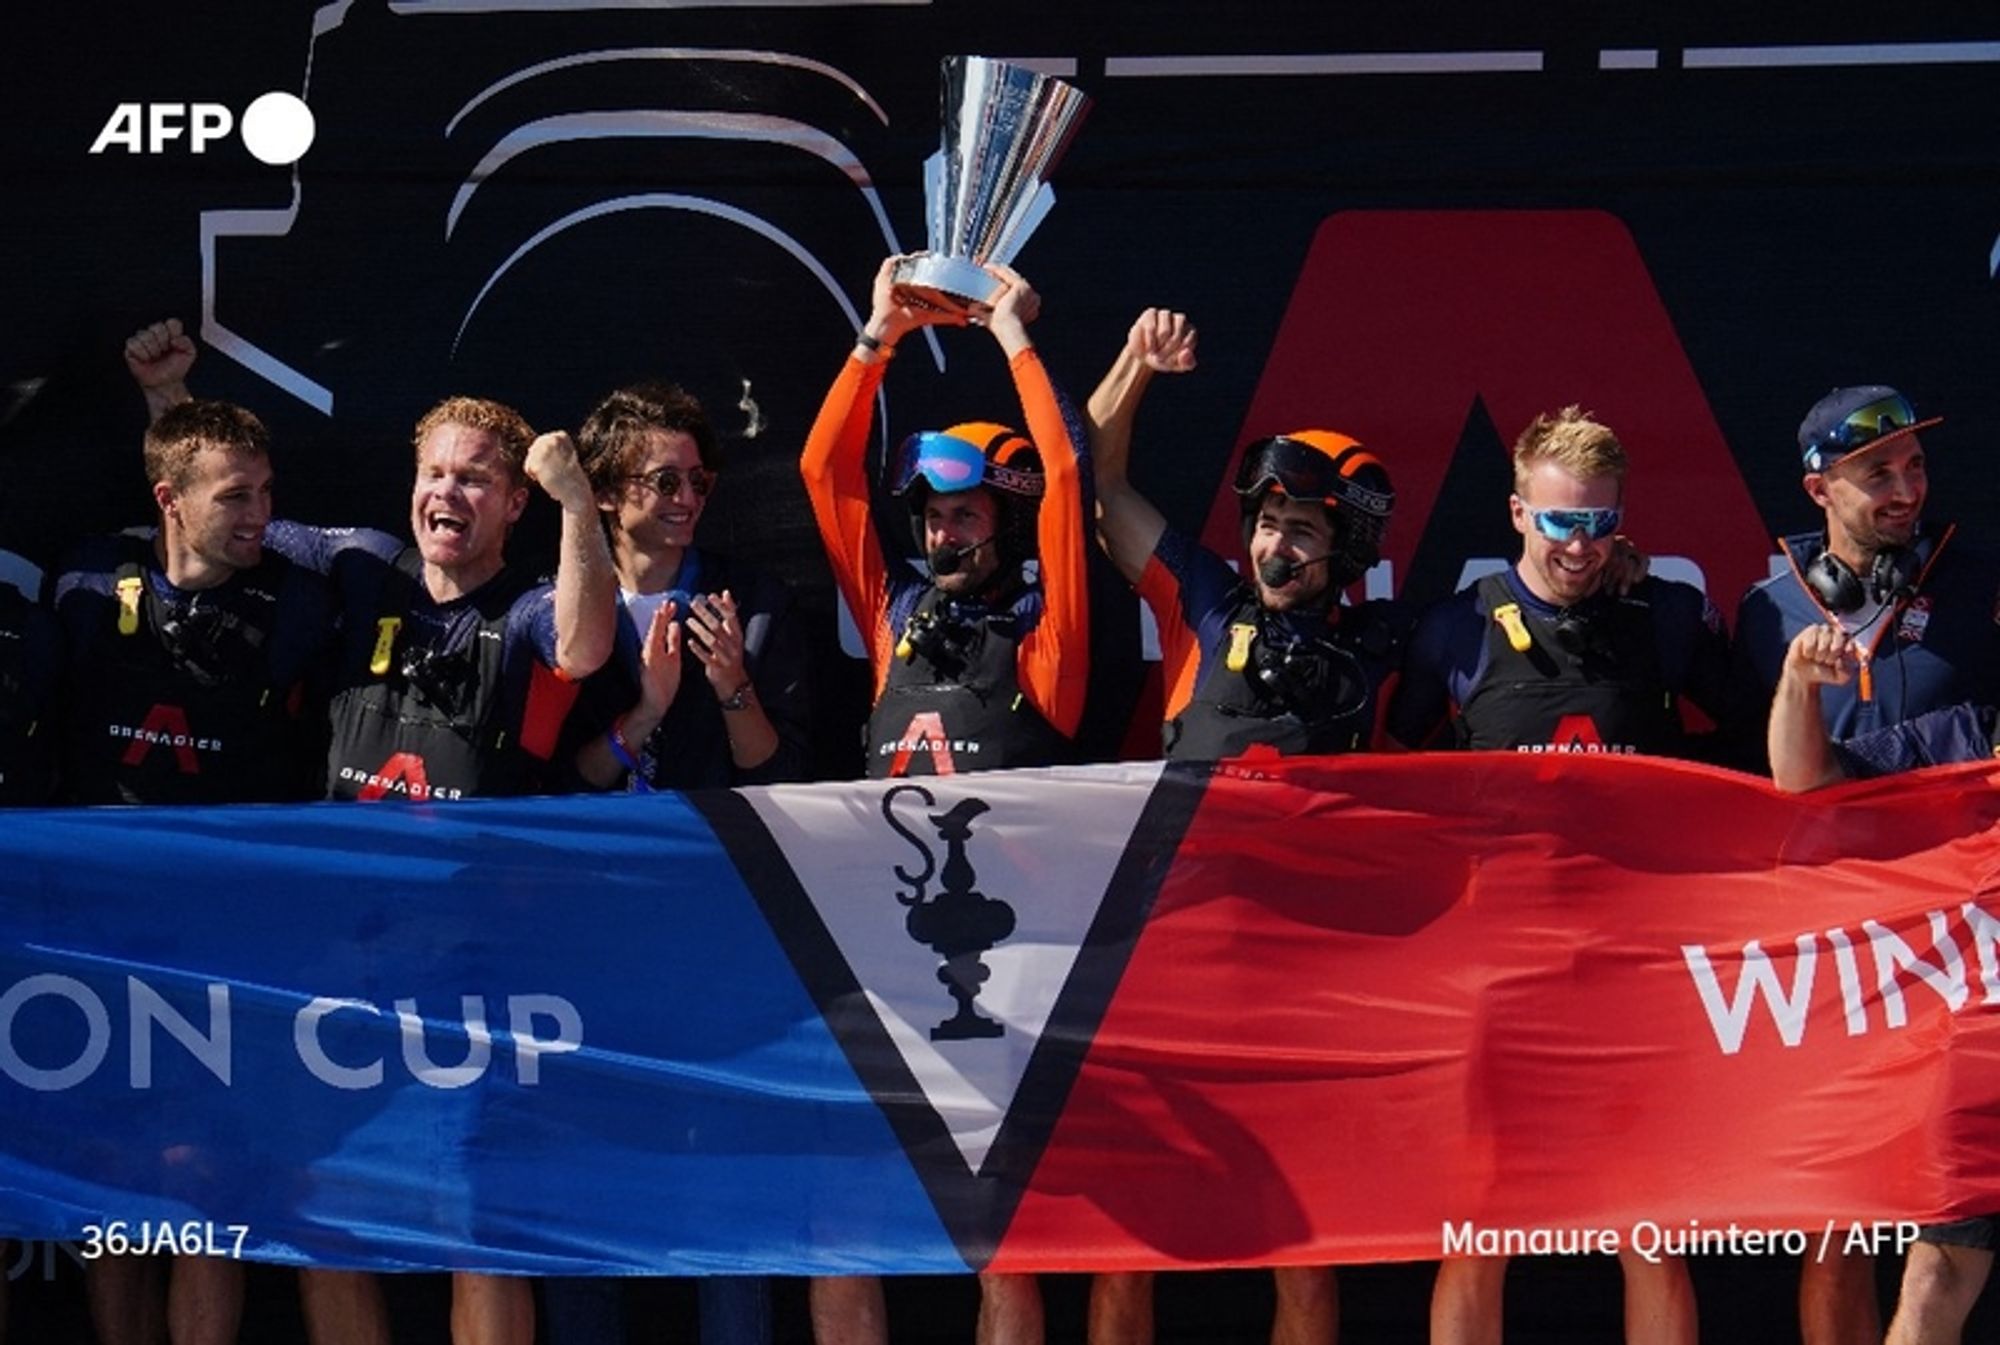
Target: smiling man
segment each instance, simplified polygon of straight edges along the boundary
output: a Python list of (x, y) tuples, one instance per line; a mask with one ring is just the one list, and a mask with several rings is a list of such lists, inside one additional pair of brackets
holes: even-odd
[[(1420, 620), (1388, 715), (1387, 731), (1406, 746), (1539, 752), (1690, 754), (1677, 702), (1684, 695), (1712, 717), (1720, 711), (1729, 655), (1720, 615), (1693, 586), (1647, 577), (1620, 594), (1617, 536), (1623, 518), (1626, 452), (1611, 430), (1573, 406), (1535, 419), (1515, 443), (1510, 519), (1523, 540), (1520, 560), (1435, 605)], [(1644, 1259), (1628, 1251), (1619, 1256), (1625, 1282), (1625, 1339), (1635, 1345), (1687, 1345), (1696, 1339), (1696, 1303), (1686, 1265), (1678, 1258)], [(1493, 1345), (1501, 1339), (1507, 1258), (1455, 1258), (1441, 1264), (1432, 1300), (1431, 1339), (1444, 1345)]]
[[(1087, 503), (1078, 434), (1027, 333), (1040, 299), (1021, 277), (1004, 267), (988, 268), (1007, 285), (983, 321), (1008, 361), (1030, 434), (985, 421), (911, 435), (889, 459), (889, 489), (905, 503), (930, 573), (926, 580), (891, 567), (875, 532), (864, 460), (877, 390), (899, 340), (924, 325), (963, 325), (965, 316), (907, 304), (893, 289), (894, 256), (877, 271), (871, 315), (808, 437), (801, 470), (836, 581), (870, 648), (876, 700), (868, 726), (866, 773), (873, 778), (1057, 763), (1070, 757), (1088, 680)], [(1039, 562), (1033, 582), (1023, 572), (1028, 561)]]
[(149, 535), (124, 534), (91, 540), (66, 561), (54, 589), (55, 608), (70, 652), (60, 763), (64, 797), (80, 803), (195, 803), (273, 801), (309, 797), (312, 778), (298, 692), (331, 643), (334, 612), (319, 578), (264, 550), (263, 535), (271, 516), (273, 475), (265, 426), (248, 410), (219, 401), (185, 401), (162, 414), (145, 434), (144, 458), (160, 525)]
[[(412, 547), (380, 532), (274, 523), (266, 536), (271, 547), (334, 579), (342, 608), (342, 640), (331, 692), (327, 795), (336, 799), (436, 801), (531, 792), (545, 787), (557, 732), (575, 696), (575, 682), (603, 665), (616, 632), (612, 571), (591, 488), (567, 433), (535, 435), (513, 409), (485, 399), (453, 396), (427, 411), (415, 430), (416, 475), (411, 502)], [(527, 506), (530, 482), (538, 483), (563, 509), (561, 553), (554, 585), (542, 584), (506, 562), (504, 550), (509, 532)]]
[(644, 382), (612, 392), (592, 411), (579, 432), (581, 461), (591, 481), (610, 543), (622, 610), (616, 655), (585, 687), (583, 703), (569, 725), (577, 770), (592, 787), (641, 790), (715, 788), (805, 779), (809, 762), (808, 720), (811, 699), (803, 644), (786, 586), (693, 541), (720, 473), (722, 446), (699, 401), (676, 385)]
[(1867, 385), (1836, 389), (1816, 403), (1799, 428), (1805, 494), (1823, 511), (1823, 530), (1778, 539), (1790, 566), (1747, 592), (1738, 613), (1739, 635), (1731, 684), (1733, 722), (1747, 744), (1759, 744), (1788, 648), (1800, 631), (1818, 624), (1838, 625), (1852, 640), (1857, 673), (1849, 682), (1825, 688), (1820, 702), (1826, 728), (1836, 741), (1876, 731), (1953, 703), (1989, 701), (2000, 670), (2000, 630), (1994, 619), (2000, 565), (1991, 554), (1952, 540), (1953, 528), (1925, 523), (1929, 471), (1920, 432), (1941, 423), (1942, 417), (1921, 418), (1908, 399), (1889, 386)]
[[(926, 580), (890, 564), (875, 529), (865, 460), (877, 392), (899, 341), (926, 325), (965, 325), (968, 316), (916, 304), (896, 291), (894, 256), (884, 260), (874, 280), (871, 311), (808, 436), (800, 469), (836, 583), (869, 648), (875, 703), (865, 731), (866, 775), (879, 778), (1055, 764), (1071, 758), (1088, 678), (1087, 540), (1090, 512), (1086, 452), (1072, 413), (1055, 388), (1026, 329), (1039, 310), (1039, 297), (1022, 277), (1005, 266), (987, 268), (1005, 287), (981, 319), (1007, 360), (1031, 438), (1001, 425), (978, 421), (912, 435), (889, 460), (889, 490), (903, 501), (930, 572)], [(814, 1280), (811, 1309), (820, 1345), (872, 1345), (888, 1338), (879, 1282), (866, 1276)], [(982, 1274), (979, 1345), (1039, 1345), (1044, 1333), (1043, 1304), (1033, 1276)]]
[(1395, 500), (1388, 472), (1378, 457), (1353, 438), (1331, 430), (1309, 429), (1263, 438), (1246, 447), (1235, 481), (1250, 572), (1240, 577), (1227, 561), (1173, 527), (1131, 483), (1126, 471), (1137, 408), (1155, 372), (1184, 373), (1195, 365), (1196, 331), (1183, 314), (1150, 308), (1141, 314), (1088, 406), (1102, 546), (1152, 611), (1160, 632), (1166, 693), (1163, 745), (1167, 758), (1210, 760), (1252, 753), (1332, 753), (1367, 749), (1374, 733), (1378, 692), (1396, 667), (1411, 621), (1402, 605), (1385, 599), (1345, 605), (1342, 595), (1376, 563)]
[[(1183, 313), (1149, 308), (1141, 313), (1087, 406), (1102, 548), (1156, 618), (1165, 691), (1162, 749), (1169, 759), (1211, 760), (1257, 754), (1340, 753), (1370, 748), (1381, 687), (1396, 668), (1411, 622), (1404, 605), (1385, 599), (1346, 605), (1342, 595), (1376, 563), (1395, 501), (1388, 471), (1375, 454), (1346, 434), (1316, 428), (1263, 438), (1246, 447), (1235, 480), (1248, 575), (1173, 526), (1129, 480), (1128, 465), (1137, 411), (1155, 373), (1185, 374), (1196, 367), (1197, 330)], [(1338, 1337), (1338, 1289), (1329, 1267), (1287, 1266), (1274, 1268), (1273, 1345), (1328, 1345)], [(1149, 1271), (1097, 1275), (1090, 1294), (1090, 1340), (1133, 1345), (1155, 1338), (1153, 1276)]]
[[(299, 800), (314, 795), (316, 740), (303, 718), (303, 687), (333, 646), (334, 606), (323, 579), (266, 550), (262, 538), (272, 510), (273, 473), (268, 432), (255, 414), (227, 402), (191, 400), (181, 380), (194, 351), (175, 323), (138, 333), (125, 347), (128, 367), (147, 392), (155, 416), (143, 439), (143, 462), (157, 513), (157, 528), (91, 539), (65, 560), (52, 593), (69, 669), (59, 698), (61, 798), (78, 803), (198, 804)], [(157, 1338), (162, 1318), (175, 1345), (234, 1341), (243, 1310), (242, 1267), (224, 1258), (175, 1256), (168, 1277), (158, 1257), (109, 1258), (92, 1263), (87, 1280), (93, 1326), (104, 1345), (137, 1345)], [(171, 393), (155, 400), (149, 378), (171, 385)]]
[[(1952, 540), (1953, 529), (1925, 523), (1929, 473), (1920, 434), (1943, 419), (1920, 416), (1906, 396), (1883, 384), (1833, 389), (1812, 407), (1798, 429), (1803, 489), (1824, 514), (1823, 530), (1779, 539), (1790, 567), (1751, 588), (1741, 603), (1730, 687), (1730, 725), (1747, 764), (1761, 758), (1767, 731), (1783, 732), (1785, 716), (1772, 716), (1773, 700), (1792, 656), (1791, 682), (1811, 689), (1810, 703), (1785, 705), (1793, 723), (1816, 716), (1830, 752), (1863, 745), (1896, 742), (1908, 763), (1961, 759), (1964, 739), (1960, 706), (1992, 703), (2000, 680), (2000, 557)], [(1860, 1345), (1882, 1339), (1873, 1257), (1857, 1254), (1807, 1259), (1802, 1268), (1799, 1311), (1806, 1345)], [(1798, 789), (1822, 782), (1780, 763), (1780, 786)], [(1815, 668), (1846, 664), (1839, 677), (1817, 675)], [(1816, 742), (1820, 736), (1793, 730), (1792, 743)], [(1912, 1258), (1911, 1266), (1927, 1265), (1928, 1249)]]
[(1574, 406), (1536, 418), (1516, 443), (1510, 517), (1523, 545), (1513, 567), (1485, 577), (1428, 610), (1418, 625), (1388, 714), (1387, 732), (1406, 747), (1689, 755), (1678, 702), (1684, 695), (1710, 716), (1720, 713), (1728, 649), (1718, 612), (1699, 591), (1686, 584), (1646, 577), (1621, 594), (1616, 537), (1624, 515), (1625, 450), (1611, 431)]

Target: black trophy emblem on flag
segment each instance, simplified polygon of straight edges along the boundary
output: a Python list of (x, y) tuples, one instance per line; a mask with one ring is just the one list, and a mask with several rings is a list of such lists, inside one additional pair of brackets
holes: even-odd
[[(882, 810), (888, 825), (916, 848), (923, 858), (922, 871), (914, 874), (896, 864), (894, 874), (911, 889), (894, 893), (899, 903), (908, 908), (906, 929), (912, 939), (933, 949), (943, 960), (936, 976), (958, 1006), (954, 1014), (929, 1030), (933, 1041), (996, 1038), (1005, 1034), (1004, 1024), (975, 1012), (974, 1001), (991, 973), (982, 955), (1012, 934), (1017, 922), (1012, 906), (976, 891), (976, 870), (965, 854), (973, 820), (991, 808), (980, 798), (967, 798), (943, 813), (931, 813), (928, 818), (948, 850), (940, 873), (933, 850), (895, 816), (894, 803), (902, 794), (916, 794), (927, 807), (935, 805), (935, 797), (922, 786), (905, 784), (892, 789), (883, 797)], [(942, 889), (927, 897), (925, 888), (935, 873), (941, 878)]]

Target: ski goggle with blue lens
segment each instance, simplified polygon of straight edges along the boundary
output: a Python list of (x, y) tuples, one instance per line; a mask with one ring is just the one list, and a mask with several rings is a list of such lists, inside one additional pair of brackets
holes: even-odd
[(1906, 398), (1898, 394), (1878, 399), (1852, 411), (1838, 423), (1809, 442), (1803, 454), (1808, 471), (1822, 471), (1840, 458), (1894, 432), (1910, 429), (1918, 423), (1919, 418)]
[(1614, 535), (1622, 522), (1622, 507), (1537, 510), (1530, 508), (1526, 511), (1537, 530), (1548, 540), (1558, 543), (1567, 543), (1579, 534), (1587, 541), (1601, 541)]
[(927, 431), (911, 435), (901, 443), (889, 475), (890, 490), (896, 495), (903, 495), (920, 476), (934, 490), (943, 493), (963, 491), (986, 483), (1015, 495), (1040, 496), (1045, 488), (1041, 474), (1012, 469), (989, 462), (981, 450), (965, 440), (944, 433)]

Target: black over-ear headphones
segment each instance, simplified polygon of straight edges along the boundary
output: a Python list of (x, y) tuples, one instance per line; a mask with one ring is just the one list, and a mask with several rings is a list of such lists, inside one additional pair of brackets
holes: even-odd
[(1823, 551), (1803, 571), (1804, 584), (1829, 612), (1840, 615), (1856, 611), (1871, 599), (1879, 604), (1900, 601), (1914, 593), (1922, 562), (1916, 551), (1903, 548), (1886, 548), (1876, 553), (1865, 583), (1853, 568), (1830, 551)]

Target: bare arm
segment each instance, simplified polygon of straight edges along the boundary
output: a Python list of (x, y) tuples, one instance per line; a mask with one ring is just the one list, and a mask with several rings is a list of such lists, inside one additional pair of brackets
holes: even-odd
[(128, 370), (145, 397), (151, 423), (172, 407), (193, 399), (185, 381), (197, 357), (197, 347), (178, 319), (170, 318), (141, 329), (125, 342), (124, 357)]
[(617, 616), (614, 572), (595, 497), (568, 433), (558, 431), (541, 435), (528, 448), (526, 474), (562, 507), (561, 541), (554, 590), (557, 668), (567, 676), (577, 680), (599, 669), (610, 655), (615, 641)]
[(1196, 330), (1184, 315), (1161, 309), (1146, 309), (1136, 320), (1120, 353), (1087, 404), (1086, 417), (1089, 428), (1098, 507), (1098, 540), (1122, 576), (1136, 586), (1166, 527), (1164, 518), (1152, 504), (1130, 484), (1127, 469), (1136, 411), (1155, 372), (1184, 372), (1195, 368)]
[(1784, 792), (1806, 792), (1840, 781), (1846, 775), (1834, 753), (1821, 713), (1820, 686), (1846, 683), (1852, 675), (1855, 658), (1852, 642), (1846, 634), (1832, 625), (1815, 625), (1801, 632), (1789, 645), (1774, 697), (1767, 732), (1773, 782)]

